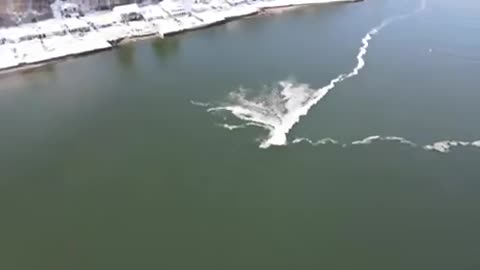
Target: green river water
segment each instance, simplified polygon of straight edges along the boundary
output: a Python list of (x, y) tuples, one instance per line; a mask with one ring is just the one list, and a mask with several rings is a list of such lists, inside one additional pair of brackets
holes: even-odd
[[(393, 22), (371, 38), (364, 60), (366, 64), (357, 75), (337, 84), (288, 131), (286, 145), (263, 149), (258, 146), (268, 138), (269, 130), (255, 126), (229, 130), (220, 126), (249, 124), (225, 111), (207, 112), (208, 108), (229, 104), (231, 94), (247, 87), (250, 100), (266, 99), (280, 80), (310, 85), (311, 90), (323, 87), (340, 74), (350, 72), (357, 64), (357, 54), (366, 34), (386, 19), (413, 11), (421, 4), (419, 0), (368, 0), (360, 3), (327, 5), (304, 8), (269, 16), (258, 16), (161, 40), (146, 40), (110, 51), (58, 63), (28, 72), (11, 74), (0, 79), (0, 270), (149, 269), (276, 269), (455, 270), (480, 269), (480, 147), (452, 147), (448, 153), (425, 150), (423, 146), (445, 140), (472, 142), (480, 140), (480, 87), (480, 2), (472, 0), (428, 0), (424, 10)], [(406, 138), (416, 145), (377, 140), (369, 144), (350, 144), (374, 135)], [(313, 145), (307, 142), (293, 143), (297, 138), (307, 138), (313, 143), (324, 138), (332, 138), (340, 144)]]

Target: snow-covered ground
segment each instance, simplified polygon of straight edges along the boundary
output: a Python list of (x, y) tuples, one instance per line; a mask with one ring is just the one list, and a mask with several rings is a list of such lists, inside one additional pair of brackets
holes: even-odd
[(124, 38), (133, 38), (154, 35), (161, 36), (204, 27), (232, 19), (256, 14), (263, 9), (300, 5), (317, 4), (335, 2), (352, 2), (356, 0), (206, 0), (185, 2), (177, 0), (165, 0), (157, 4), (146, 5), (141, 7), (136, 4), (117, 6), (111, 11), (89, 13), (85, 16), (80, 18), (59, 18), (7, 28), (0, 28), (0, 69), (6, 69), (27, 64), (34, 64), (64, 57), (82, 54), (110, 48)]
[(260, 11), (257, 7), (250, 5), (244, 0), (230, 0), (226, 1), (222, 0), (212, 0), (209, 4), (215, 11), (219, 13), (227, 19), (233, 19), (251, 15), (258, 13)]
[(4, 45), (0, 45), (0, 60), (1, 58), (0, 65), (0, 70), (11, 68), (18, 66), (20, 64), (16, 58), (11, 44), (2, 44)]

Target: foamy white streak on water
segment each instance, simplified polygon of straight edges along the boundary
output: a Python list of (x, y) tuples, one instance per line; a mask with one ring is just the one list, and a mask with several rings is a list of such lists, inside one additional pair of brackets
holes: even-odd
[(193, 105), (201, 107), (209, 107), (212, 106), (208, 103), (195, 101), (192, 100), (189, 102)]
[(216, 125), (224, 128), (230, 130), (234, 130), (244, 128), (248, 126), (244, 125), (238, 125), (222, 124), (216, 124)]
[[(357, 63), (351, 72), (342, 74), (331, 80), (329, 84), (318, 89), (311, 89), (308, 84), (303, 84), (290, 81), (282, 81), (268, 93), (251, 99), (246, 97), (246, 92), (243, 88), (230, 94), (230, 101), (228, 104), (209, 108), (208, 112), (223, 111), (228, 111), (238, 118), (248, 123), (265, 128), (269, 131), (268, 137), (262, 141), (260, 147), (266, 148), (272, 145), (283, 145), (287, 144), (287, 135), (294, 125), (299, 121), (301, 117), (307, 115), (310, 109), (316, 104), (331, 90), (339, 83), (345, 80), (358, 75), (361, 70), (365, 67), (365, 57), (369, 45), (369, 41), (384, 28), (393, 22), (405, 18), (421, 11), (426, 8), (426, 0), (422, 0), (421, 5), (415, 10), (407, 14), (392, 17), (388, 18), (369, 31), (361, 40), (362, 44), (356, 57)], [(230, 129), (231, 127), (225, 126)]]
[(452, 148), (459, 147), (473, 147), (480, 148), (480, 141), (471, 141), (449, 140), (441, 141), (426, 145), (422, 146), (411, 141), (405, 138), (394, 136), (382, 136), (377, 135), (373, 136), (370, 136), (360, 140), (354, 141), (347, 143), (343, 143), (337, 140), (331, 138), (327, 138), (316, 141), (306, 138), (297, 138), (292, 142), (295, 144), (303, 143), (307, 143), (315, 146), (328, 144), (339, 145), (343, 147), (347, 147), (361, 145), (366, 145), (382, 141), (394, 142), (410, 146), (411, 147), (420, 147), (425, 150), (434, 151), (442, 153), (448, 153)]

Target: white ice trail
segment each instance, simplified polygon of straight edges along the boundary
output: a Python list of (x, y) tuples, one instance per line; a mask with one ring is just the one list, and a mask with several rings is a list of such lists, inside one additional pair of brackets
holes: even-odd
[(450, 140), (440, 141), (425, 145), (420, 145), (409, 140), (405, 138), (396, 136), (385, 136), (373, 135), (375, 136), (370, 136), (363, 139), (354, 141), (347, 143), (343, 143), (337, 140), (331, 138), (327, 138), (316, 141), (306, 138), (297, 138), (293, 140), (294, 144), (306, 143), (315, 146), (323, 145), (327, 144), (340, 145), (343, 147), (349, 147), (361, 145), (367, 145), (378, 142), (394, 142), (416, 148), (419, 147), (424, 150), (433, 151), (441, 153), (449, 153), (452, 148), (463, 147), (480, 148), (480, 141), (472, 141)]
[(228, 111), (238, 118), (251, 125), (263, 127), (269, 131), (269, 135), (260, 145), (261, 148), (266, 148), (272, 145), (283, 145), (287, 144), (287, 135), (294, 125), (299, 122), (301, 117), (307, 115), (310, 109), (315, 105), (331, 90), (340, 82), (358, 75), (361, 70), (365, 67), (365, 56), (367, 53), (369, 45), (369, 41), (383, 29), (393, 22), (409, 17), (425, 9), (426, 7), (426, 0), (421, 0), (420, 6), (415, 10), (406, 14), (391, 17), (384, 20), (380, 24), (369, 31), (361, 40), (362, 45), (356, 57), (357, 63), (351, 72), (340, 74), (326, 85), (318, 89), (312, 89), (306, 84), (301, 84), (289, 81), (281, 81), (269, 94), (251, 99), (246, 98), (246, 91), (242, 89), (236, 92), (230, 94), (231, 102), (228, 104), (209, 108), (208, 112), (221, 111)]
[(246, 127), (246, 125), (238, 125), (222, 124), (216, 124), (217, 126), (222, 127), (226, 129), (231, 130), (241, 129)]
[(190, 103), (193, 105), (201, 107), (207, 107), (207, 108), (211, 106), (209, 103), (195, 101), (191, 100)]

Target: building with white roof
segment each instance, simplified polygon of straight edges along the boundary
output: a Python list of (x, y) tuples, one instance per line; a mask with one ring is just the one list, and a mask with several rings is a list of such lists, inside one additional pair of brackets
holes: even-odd
[(116, 44), (123, 39), (129, 36), (129, 27), (121, 22), (120, 18), (111, 12), (97, 12), (93, 13), (87, 15), (87, 16), (80, 18), (90, 24), (94, 30), (98, 32), (102, 37), (112, 44)]
[(136, 4), (129, 4), (127, 5), (123, 5), (117, 6), (113, 8), (113, 12), (117, 15), (125, 22), (131, 21), (140, 20), (143, 18), (141, 11), (138, 5)]
[(159, 34), (158, 29), (148, 22), (143, 16), (142, 11), (137, 4), (130, 4), (124, 5), (114, 7), (113, 10), (114, 15), (119, 17), (121, 20), (121, 22), (128, 26), (129, 37), (135, 38), (136, 37), (140, 37), (152, 35)]

